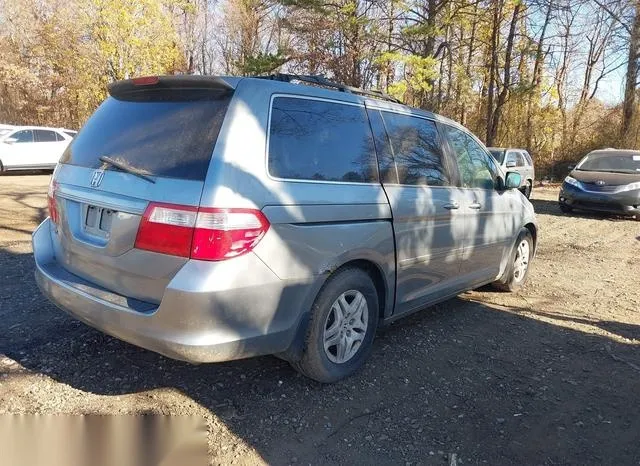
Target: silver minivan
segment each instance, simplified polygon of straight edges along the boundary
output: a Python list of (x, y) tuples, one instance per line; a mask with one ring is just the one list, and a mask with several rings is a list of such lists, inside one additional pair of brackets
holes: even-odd
[(189, 76), (147, 77), (113, 83), (109, 88), (110, 96), (94, 113), (67, 149), (53, 175), (48, 194), (50, 216), (32, 234), (37, 283), (44, 294), (61, 309), (92, 326), (121, 339), (170, 357), (196, 363), (223, 361), (268, 354), (284, 358), (305, 375), (321, 382), (333, 382), (354, 373), (369, 356), (377, 327), (468, 290), (492, 283), (511, 292), (524, 285), (536, 247), (537, 229), (533, 207), (518, 190), (521, 175), (502, 170), (484, 146), (467, 129), (443, 117), (402, 105), (383, 95), (345, 87), (312, 77), (277, 75), (265, 79)]

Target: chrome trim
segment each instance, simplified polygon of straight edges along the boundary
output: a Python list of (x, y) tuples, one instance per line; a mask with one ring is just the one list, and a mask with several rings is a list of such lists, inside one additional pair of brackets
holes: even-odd
[(147, 207), (148, 201), (127, 198), (112, 193), (108, 193), (109, 199), (116, 199), (122, 202), (112, 202), (105, 199), (106, 196), (100, 191), (93, 191), (75, 186), (73, 188), (60, 184), (56, 191), (56, 195), (62, 198), (82, 203), (89, 203), (89, 204), (117, 211), (138, 215), (142, 215)]

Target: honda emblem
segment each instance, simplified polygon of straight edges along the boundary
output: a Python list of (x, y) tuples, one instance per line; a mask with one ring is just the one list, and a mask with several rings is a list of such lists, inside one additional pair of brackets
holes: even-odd
[(99, 169), (94, 171), (91, 178), (90, 185), (91, 187), (95, 188), (99, 187), (103, 179), (104, 175), (104, 171), (103, 169)]

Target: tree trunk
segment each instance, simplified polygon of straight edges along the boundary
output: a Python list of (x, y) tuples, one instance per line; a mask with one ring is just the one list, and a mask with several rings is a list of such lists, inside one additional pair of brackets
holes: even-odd
[(636, 0), (635, 5), (635, 15), (632, 26), (629, 41), (628, 59), (627, 66), (624, 98), (623, 105), (623, 115), (621, 129), (621, 136), (623, 139), (627, 138), (635, 112), (635, 97), (638, 74), (638, 63), (640, 43), (640, 0)]
[(485, 143), (489, 146), (493, 143), (493, 133), (494, 101), (494, 97), (498, 64), (498, 50), (502, 8), (502, 0), (496, 0), (494, 5), (490, 49), (491, 58), (489, 67), (487, 93), (487, 110), (486, 133)]
[(533, 150), (533, 127), (534, 113), (538, 106), (539, 98), (538, 94), (542, 77), (542, 70), (544, 62), (544, 43), (546, 36), (546, 31), (551, 18), (553, 2), (549, 2), (545, 18), (536, 49), (535, 60), (530, 93), (527, 105), (527, 115), (525, 131), (526, 139), (526, 147), (530, 154)]
[(514, 9), (506, 45), (504, 71), (502, 88), (497, 97), (494, 111), (488, 128), (486, 144), (489, 146), (493, 145), (497, 137), (498, 129), (503, 108), (510, 88), (511, 72), (511, 64), (513, 47), (517, 23), (519, 19), (519, 13), (523, 3), (517, 3)]

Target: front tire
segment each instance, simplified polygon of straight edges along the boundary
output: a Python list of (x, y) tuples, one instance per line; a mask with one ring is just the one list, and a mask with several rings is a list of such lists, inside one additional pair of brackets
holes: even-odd
[(532, 183), (531, 181), (527, 181), (526, 185), (521, 189), (521, 191), (527, 199), (529, 199), (531, 195), (532, 191)]
[(520, 290), (526, 282), (529, 272), (534, 249), (534, 243), (531, 233), (528, 229), (522, 228), (519, 234), (506, 269), (502, 277), (499, 281), (494, 283), (494, 286), (504, 291), (515, 292)]
[(334, 274), (323, 287), (314, 303), (303, 354), (301, 359), (292, 365), (304, 375), (319, 382), (326, 383), (336, 382), (353, 374), (361, 368), (370, 354), (378, 322), (379, 308), (378, 294), (373, 282), (367, 273), (357, 268), (346, 268)]

